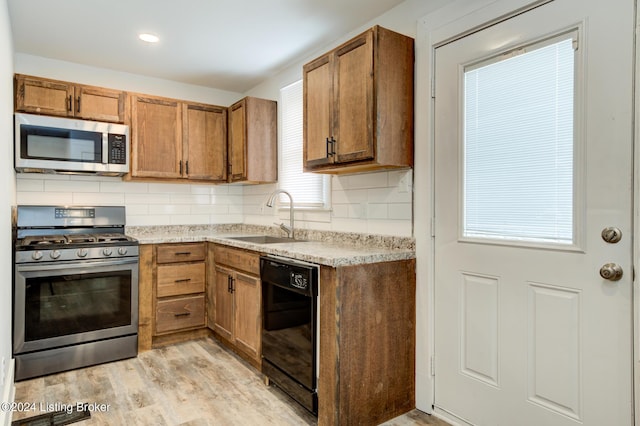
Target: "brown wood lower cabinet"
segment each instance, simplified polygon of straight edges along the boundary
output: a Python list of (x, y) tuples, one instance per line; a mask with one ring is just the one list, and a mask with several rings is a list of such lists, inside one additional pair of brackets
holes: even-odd
[(198, 296), (193, 296), (174, 298), (166, 300), (158, 300), (156, 308), (156, 333), (160, 333), (196, 327), (200, 327), (204, 326), (205, 308), (204, 296), (200, 295)]
[(257, 367), (261, 365), (261, 288), (259, 274), (259, 253), (215, 245), (210, 245), (210, 255), (213, 260), (214, 276), (208, 291), (210, 303), (209, 310), (209, 326), (217, 336)]
[(415, 260), (407, 260), (363, 265), (346, 266), (336, 268), (322, 267), (320, 281), (320, 357), (318, 390), (319, 410), (318, 425), (378, 424), (415, 408)]
[[(320, 353), (318, 389), (318, 425), (379, 424), (415, 408), (415, 260), (397, 261), (337, 267), (321, 266), (319, 303), (320, 321)], [(153, 325), (153, 346), (207, 335), (212, 332), (204, 327), (206, 317), (208, 326), (216, 337), (257, 368), (261, 367), (262, 295), (259, 259), (260, 253), (209, 243), (141, 245), (140, 272), (140, 350), (151, 349), (151, 321)], [(151, 301), (147, 294), (152, 291)]]
[(176, 336), (168, 340), (167, 335), (173, 333), (204, 329), (206, 322), (205, 291), (206, 278), (206, 243), (169, 244), (154, 245), (155, 253), (153, 265), (155, 278), (153, 286), (154, 296), (154, 311), (153, 344), (164, 341), (176, 341)]

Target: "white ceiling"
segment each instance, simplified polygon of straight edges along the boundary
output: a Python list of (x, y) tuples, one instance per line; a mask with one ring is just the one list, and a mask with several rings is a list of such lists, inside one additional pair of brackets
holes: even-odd
[[(22, 53), (242, 93), (293, 62), (330, 43), (399, 4), (402, 0), (108, 0), (8, 0), (15, 50)], [(153, 32), (161, 38), (157, 45), (149, 45), (137, 39), (139, 32)]]

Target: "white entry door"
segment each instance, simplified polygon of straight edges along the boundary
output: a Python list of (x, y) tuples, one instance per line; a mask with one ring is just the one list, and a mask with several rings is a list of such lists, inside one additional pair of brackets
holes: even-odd
[(634, 1), (555, 0), (435, 48), (435, 410), (476, 425), (629, 425), (633, 423), (632, 322), (632, 140)]

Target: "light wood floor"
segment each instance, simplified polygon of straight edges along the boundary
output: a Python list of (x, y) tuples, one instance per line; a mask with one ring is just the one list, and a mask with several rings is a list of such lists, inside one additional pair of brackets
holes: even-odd
[[(16, 383), (16, 402), (35, 404), (36, 411), (14, 412), (13, 420), (41, 414), (40, 408), (50, 404), (74, 404), (78, 402), (110, 405), (107, 412), (93, 411), (91, 419), (77, 425), (180, 425), (189, 426), (212, 425), (315, 425), (317, 420), (274, 386), (265, 387), (261, 374), (212, 339), (200, 339), (142, 353), (136, 358), (106, 364)], [(444, 426), (448, 424), (415, 410), (384, 424), (388, 426), (431, 425)]]

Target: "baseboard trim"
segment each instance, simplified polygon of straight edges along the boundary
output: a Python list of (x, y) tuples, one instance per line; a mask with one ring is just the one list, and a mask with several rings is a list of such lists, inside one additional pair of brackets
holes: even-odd
[[(6, 402), (10, 403), (14, 402), (15, 394), (14, 376), (15, 370), (15, 360), (12, 358), (8, 364), (8, 370), (3, 377), (5, 377), (4, 386), (2, 390), (2, 398), (1, 402)], [(12, 419), (12, 410), (0, 410), (0, 426), (10, 426)]]

